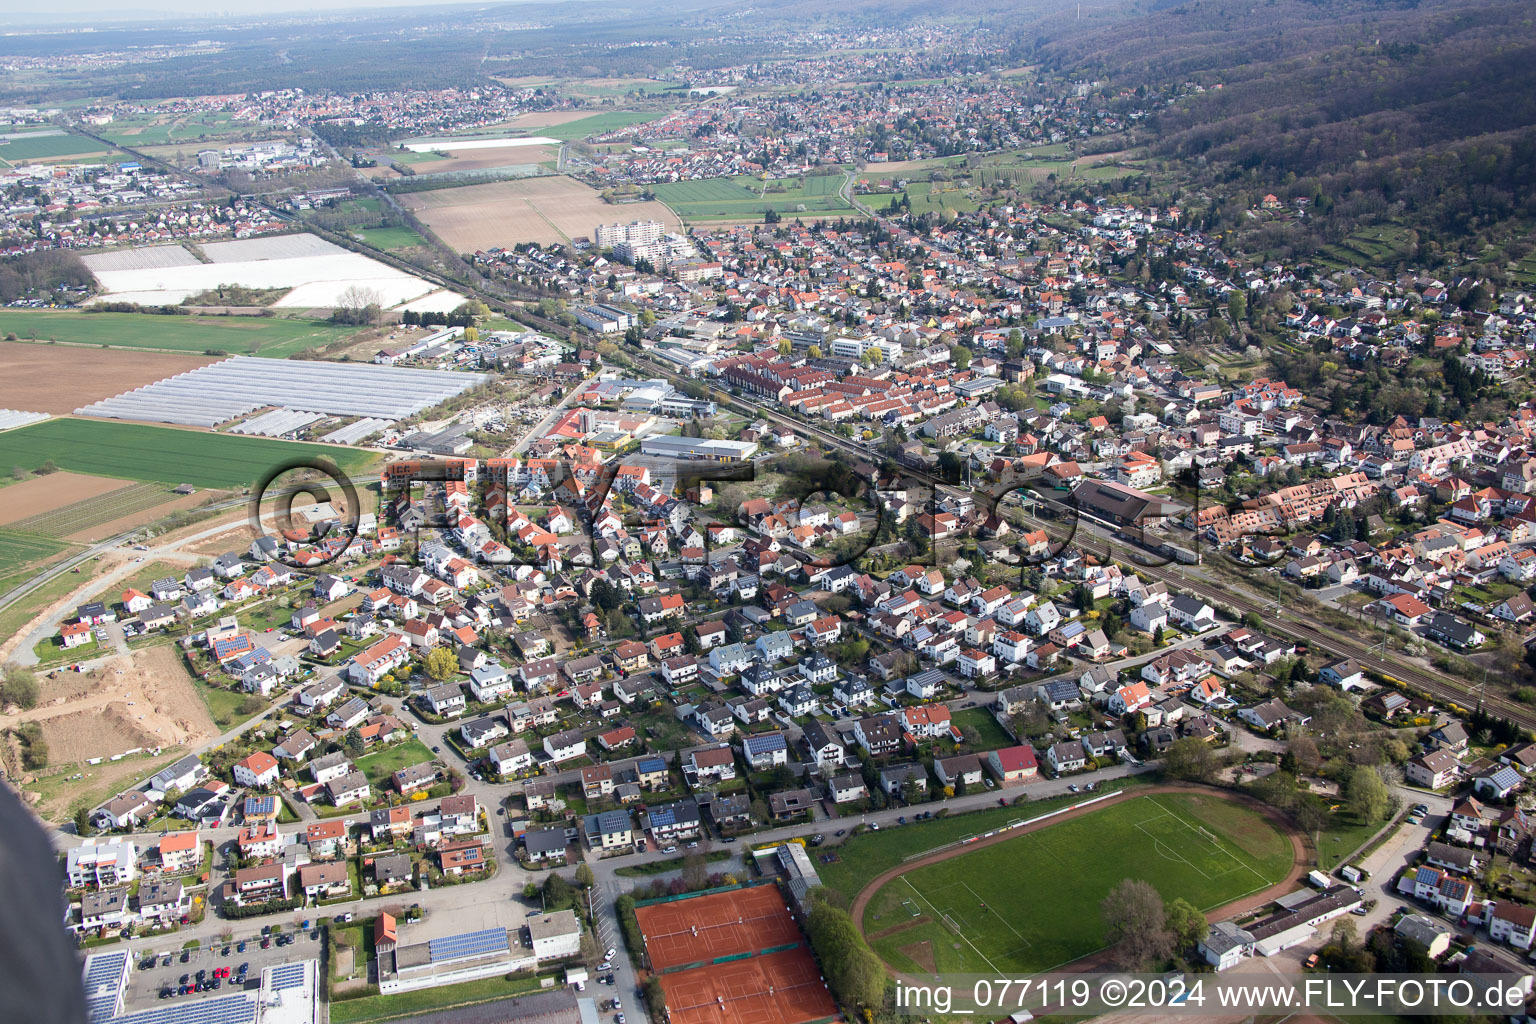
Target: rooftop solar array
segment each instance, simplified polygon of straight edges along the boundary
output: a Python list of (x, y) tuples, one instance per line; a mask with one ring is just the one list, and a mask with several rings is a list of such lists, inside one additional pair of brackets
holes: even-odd
[(364, 364), (281, 360), (239, 356), (183, 373), (75, 410), (79, 415), (210, 427), (268, 406), (334, 415), (400, 419), (417, 413), (487, 381), (487, 375)]
[(117, 1009), (117, 993), (113, 991), (103, 991), (92, 995), (88, 995), (86, 1000), (87, 1018), (88, 1024), (101, 1024), (112, 1019)]
[(429, 940), (430, 957), (433, 963), (508, 951), (509, 946), (507, 932), (504, 928), (496, 928)]
[(83, 984), (86, 997), (87, 1019), (90, 1024), (99, 1024), (112, 1018), (118, 1008), (118, 1001), (126, 979), (128, 956), (126, 950), (91, 955), (86, 961)]
[(278, 409), (252, 418), (229, 429), (234, 433), (280, 437), (325, 418), (324, 414), (285, 409)]
[(94, 955), (88, 959), (84, 981), (84, 986), (88, 992), (107, 984), (116, 984), (121, 978), (128, 956), (126, 950)]
[(393, 420), (368, 417), (337, 429), (318, 439), (325, 443), (354, 444), (376, 433), (381, 433), (395, 424)]
[(306, 962), (284, 964), (273, 969), (270, 975), (270, 986), (272, 990), (277, 991), (303, 987), (305, 983), (306, 967)]
[(257, 1002), (255, 993), (241, 992), (149, 1009), (115, 1018), (112, 1024), (253, 1024), (256, 1018)]

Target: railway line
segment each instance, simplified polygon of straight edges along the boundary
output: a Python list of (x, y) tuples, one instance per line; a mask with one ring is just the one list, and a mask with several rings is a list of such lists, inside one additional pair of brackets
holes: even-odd
[[(1336, 656), (1350, 658), (1365, 667), (1413, 686), (1436, 698), (1467, 706), (1481, 706), (1526, 728), (1536, 730), (1536, 711), (1502, 696), (1481, 693), (1479, 688), (1456, 683), (1427, 670), (1373, 654), (1369, 644), (1347, 637), (1293, 610), (1282, 621), (1271, 616), (1272, 606), (1233, 588), (1225, 588), (1168, 566), (1151, 566), (1132, 558), (1130, 568), (1155, 580), (1161, 580), (1245, 613), (1254, 612), (1265, 618), (1268, 628)], [(441, 287), (456, 287), (478, 293), (490, 305), (556, 337), (572, 340), (576, 332), (525, 307), (516, 307), (504, 297), (487, 294), (484, 278), (470, 282), (455, 280), (364, 245), (381, 261), (421, 275)], [(714, 387), (720, 405), (788, 427), (839, 450), (865, 458), (877, 457), (865, 447), (837, 433), (777, 411), (749, 397), (732, 395)], [(81, 561), (89, 551), (0, 596), (0, 608)], [(632, 357), (650, 372), (675, 384), (693, 383), (671, 369), (640, 354)], [(939, 492), (969, 493), (924, 471), (905, 466), (903, 471)], [(313, 231), (316, 226), (300, 222), (289, 213), (258, 198), (283, 220)], [(1058, 512), (1069, 511), (1081, 522), (1082, 517), (1064, 503), (1043, 496), (1042, 503)], [(1104, 529), (1088, 522), (1089, 531), (1111, 543)], [(191, 175), (207, 188), (229, 192), (227, 188)], [(164, 163), (130, 149), (139, 158), (154, 164)], [(513, 298), (533, 298), (517, 289), (509, 289)], [(1045, 524), (1050, 532), (1060, 535), (1060, 528)], [(119, 542), (124, 538), (112, 538), (107, 544)], [(86, 135), (105, 141), (86, 130)]]
[[(1300, 611), (1290, 610), (1277, 618), (1273, 604), (1253, 598), (1237, 588), (1227, 588), (1195, 576), (1194, 571), (1171, 565), (1149, 566), (1133, 558), (1129, 566), (1133, 571), (1235, 609), (1242, 615), (1252, 611), (1265, 620), (1266, 628), (1336, 657), (1353, 659), (1360, 666), (1405, 683), (1439, 700), (1472, 709), (1479, 706), (1522, 727), (1536, 732), (1536, 711), (1499, 694), (1480, 693), (1480, 687), (1459, 683), (1426, 669), (1373, 654), (1371, 645), (1341, 634), (1338, 630), (1312, 620)], [(751, 399), (721, 394), (720, 404), (790, 427), (841, 450), (870, 459), (872, 454), (860, 445), (836, 433), (768, 408)], [(960, 494), (966, 491), (922, 471), (903, 468), (905, 472), (937, 490)], [(647, 369), (677, 384), (685, 379), (662, 365), (641, 357)], [(1065, 504), (1045, 497), (1042, 502), (1058, 511), (1073, 510)], [(1097, 535), (1104, 531), (1089, 522), (1088, 529)]]
[(1283, 620), (1274, 616), (1272, 606), (1248, 598), (1236, 592), (1167, 568), (1151, 569), (1140, 567), (1139, 571), (1153, 578), (1228, 605), (1242, 612), (1253, 612), (1266, 617), (1266, 629), (1287, 635), (1316, 649), (1353, 660), (1363, 668), (1367, 668), (1421, 690), (1436, 698), (1470, 708), (1481, 705), (1484, 709), (1528, 729), (1536, 730), (1536, 713), (1519, 703), (1497, 694), (1480, 694), (1477, 687), (1455, 683), (1443, 676), (1404, 662), (1386, 659), (1371, 652), (1373, 646), (1347, 636), (1296, 611), (1282, 612)]

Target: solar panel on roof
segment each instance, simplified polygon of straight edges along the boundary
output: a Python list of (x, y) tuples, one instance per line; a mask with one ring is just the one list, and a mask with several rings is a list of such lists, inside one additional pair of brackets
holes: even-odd
[(305, 983), (306, 968), (304, 963), (294, 963), (279, 966), (272, 971), (270, 987), (274, 990), (279, 991), (302, 987)]
[(120, 975), (127, 960), (127, 952), (114, 952), (94, 955), (88, 961), (84, 984), (87, 991), (110, 982), (115, 982)]
[(106, 994), (87, 1000), (87, 1021), (91, 1024), (97, 1024), (111, 1019), (115, 1013), (117, 1001), (115, 994)]
[(507, 931), (501, 927), (436, 939), (429, 940), (429, 956), (433, 962), (506, 951), (508, 947)]
[(256, 1002), (254, 994), (243, 992), (164, 1007), (159, 1007), (115, 1018), (112, 1024), (252, 1024), (256, 1016)]

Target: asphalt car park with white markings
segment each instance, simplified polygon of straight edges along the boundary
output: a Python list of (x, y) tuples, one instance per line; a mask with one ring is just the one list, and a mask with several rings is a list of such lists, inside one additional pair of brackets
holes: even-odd
[[(250, 935), (237, 934), (229, 943), (220, 942), (190, 950), (174, 949), (152, 944), (133, 950), (128, 985), (124, 998), (125, 1010), (137, 1010), (237, 991), (242, 987), (240, 979), (244, 966), (245, 987), (256, 987), (265, 968), (285, 963), (321, 957), (324, 931), (301, 931), (287, 926), (283, 931), (274, 936), (262, 936), (258, 930)], [(209, 986), (202, 992), (182, 992), (185, 986), (195, 986), (200, 980)], [(220, 983), (216, 989), (210, 986), (215, 979)], [(167, 990), (171, 992), (170, 997), (161, 995)], [(152, 953), (154, 966), (149, 966)]]

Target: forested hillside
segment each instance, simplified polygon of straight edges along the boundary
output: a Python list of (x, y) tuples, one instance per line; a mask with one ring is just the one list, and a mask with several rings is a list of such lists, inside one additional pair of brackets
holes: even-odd
[[(1141, 139), (1152, 154), (1173, 160), (1189, 185), (1209, 192), (1201, 214), (1208, 229), (1237, 233), (1245, 248), (1302, 256), (1370, 224), (1395, 223), (1405, 229), (1396, 253), (1406, 264), (1437, 261), (1450, 251), (1503, 263), (1529, 252), (1528, 227), (1536, 217), (1536, 23), (1526, 0), (1442, 0), (1402, 3), (1195, 0), (1136, 12), (1109, 24), (1079, 30), (1068, 26), (1020, 39), (1049, 66), (1067, 74), (1182, 95), (1148, 125)], [(1270, 192), (1285, 201), (1308, 199), (1301, 216), (1255, 217), (1251, 211)]]

